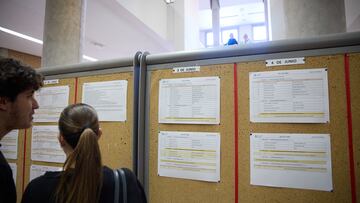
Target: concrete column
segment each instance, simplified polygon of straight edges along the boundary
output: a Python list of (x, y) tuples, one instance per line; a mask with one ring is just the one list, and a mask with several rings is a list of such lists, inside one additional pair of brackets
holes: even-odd
[(344, 0), (284, 0), (285, 27), (286, 33), (286, 38), (301, 38), (317, 36), (325, 34), (337, 33), (341, 33), (346, 32), (346, 28), (345, 9)]
[(220, 12), (219, 14), (220, 9), (219, 0), (210, 0), (212, 12), (212, 28), (213, 32), (214, 44), (215, 47), (219, 46), (220, 36)]
[(72, 64), (81, 62), (82, 56), (84, 29), (84, 20), (86, 5), (86, 0), (46, 0), (45, 20), (44, 27), (42, 62), (42, 67), (54, 66), (57, 65)]

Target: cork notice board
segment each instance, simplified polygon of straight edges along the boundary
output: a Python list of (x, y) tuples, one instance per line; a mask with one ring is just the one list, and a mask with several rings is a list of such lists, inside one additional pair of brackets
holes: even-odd
[(351, 102), (352, 122), (353, 150), (354, 154), (355, 176), (357, 193), (357, 200), (359, 203), (360, 195), (360, 140), (360, 125), (359, 127), (360, 121), (360, 84), (360, 53), (355, 54), (349, 54), (350, 84)]
[[(238, 72), (238, 99), (239, 119), (238, 123), (239, 129), (239, 149), (238, 156), (239, 168), (238, 172), (239, 176), (239, 185), (238, 190), (239, 202), (338, 202), (351, 202), (351, 191), (349, 171), (348, 138), (347, 129), (346, 106), (346, 99), (344, 75), (344, 55), (332, 55), (334, 56), (306, 57), (306, 64), (285, 66), (265, 67), (265, 60), (237, 64)], [(329, 133), (331, 142), (332, 173), (333, 183), (333, 192), (327, 192), (312, 190), (284, 188), (269, 187), (250, 185), (250, 133)], [(250, 123), (249, 116), (249, 72), (280, 70), (303, 69), (309, 69), (311, 68), (328, 68), (329, 105), (330, 117), (330, 122), (323, 124), (305, 124), (263, 123)]]
[(20, 202), (19, 199), (21, 200), (22, 195), (23, 177), (22, 175), (23, 173), (24, 147), (24, 138), (25, 130), (19, 130), (18, 137), (18, 138), (17, 159), (8, 159), (6, 160), (10, 163), (16, 164), (16, 181), (15, 181), (17, 196), (18, 202)]
[[(234, 177), (234, 109), (233, 96), (234, 98), (233, 77), (233, 64), (223, 65), (202, 66), (200, 72), (186, 73), (172, 73), (172, 69), (151, 71), (150, 90), (150, 103), (149, 124), (150, 128), (149, 141), (149, 194), (148, 198), (149, 202), (163, 203), (172, 202), (234, 202), (234, 189), (235, 184)], [(158, 176), (157, 162), (158, 162), (158, 131), (174, 131), (197, 132), (216, 132), (220, 133), (220, 155), (221, 159), (220, 164), (220, 182), (218, 183), (175, 178), (163, 177)], [(195, 77), (207, 77), (209, 76), (220, 76), (220, 93), (221, 97), (220, 104), (220, 125), (205, 125), (183, 124), (158, 124), (158, 111), (159, 79)]]
[[(133, 105), (132, 106), (133, 91), (132, 93), (133, 85), (132, 73), (120, 73), (118, 74), (93, 76), (78, 78), (64, 79), (60, 79), (58, 84), (48, 85), (44, 87), (59, 86), (69, 86), (70, 89), (69, 94), (69, 104), (77, 103), (81, 103), (82, 87), (83, 83), (88, 82), (94, 82), (116, 80), (128, 80), (127, 97), (127, 118), (125, 122), (100, 122), (100, 127), (102, 128), (103, 134), (99, 141), (103, 164), (113, 168), (123, 167), (132, 168), (132, 113)], [(17, 180), (18, 200), (21, 201), (22, 191), (22, 185), (21, 185), (23, 178), (23, 168), (22, 163), (24, 151), (24, 142), (26, 139), (25, 165), (24, 184), (23, 188), (25, 189), (29, 181), (30, 175), (30, 166), (33, 164), (49, 166), (62, 167), (64, 163), (53, 163), (37, 161), (31, 161), (31, 136), (32, 132), (31, 129), (27, 129), (25, 137), (25, 130), (19, 131), (19, 142), (18, 161), (9, 161), (17, 164), (18, 170)], [(48, 122), (46, 123), (35, 123), (32, 125), (57, 125), (57, 122)], [(76, 86), (77, 86), (77, 90), (75, 91)]]
[[(31, 152), (32, 132), (32, 128), (26, 130), (26, 138), (25, 136), (26, 142), (26, 151), (24, 177), (24, 190), (29, 182), (30, 176), (30, 168), (32, 164), (39, 165), (47, 166), (62, 167), (64, 163), (54, 163), (38, 161), (32, 161), (31, 158)], [(73, 104), (74, 103), (75, 95), (75, 80), (74, 78), (71, 78), (67, 79), (59, 79), (59, 83), (55, 84), (44, 85), (44, 87), (65, 86), (69, 86), (69, 104)], [(33, 126), (58, 125), (57, 122), (40, 122), (38, 123), (33, 123)]]
[(132, 169), (132, 123), (133, 101), (132, 103), (133, 95), (133, 73), (115, 73), (117, 74), (95, 76), (83, 77), (78, 78), (78, 90), (77, 101), (79, 104), (82, 100), (82, 88), (84, 83), (97, 82), (109, 81), (116, 80), (128, 80), (127, 95), (127, 107), (126, 113), (127, 113), (125, 122), (100, 122), (100, 127), (103, 133), (99, 141), (103, 164), (112, 168), (126, 167)]

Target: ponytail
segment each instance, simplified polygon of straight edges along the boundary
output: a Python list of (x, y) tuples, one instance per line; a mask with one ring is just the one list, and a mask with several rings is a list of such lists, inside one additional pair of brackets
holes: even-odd
[[(80, 133), (64, 134), (64, 138), (70, 143), (75, 140), (73, 149), (74, 149), (68, 157), (64, 164), (64, 171), (61, 176), (55, 195), (55, 202), (60, 203), (98, 202), (100, 198), (100, 194), (102, 186), (102, 164), (100, 150), (98, 142), (98, 124), (96, 128), (90, 127), (80, 131)], [(61, 115), (59, 122), (59, 126), (60, 132), (64, 132), (68, 126), (69, 122), (61, 122), (70, 120), (66, 118), (66, 112)], [(97, 115), (96, 120), (97, 122)]]

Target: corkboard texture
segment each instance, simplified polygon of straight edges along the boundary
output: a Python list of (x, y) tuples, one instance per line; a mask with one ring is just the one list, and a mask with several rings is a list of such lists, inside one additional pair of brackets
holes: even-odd
[[(201, 67), (200, 72), (186, 73), (172, 73), (172, 69), (151, 71), (150, 90), (150, 104), (149, 123), (150, 127), (149, 140), (149, 157), (149, 201), (158, 203), (179, 202), (234, 202), (234, 189), (235, 184), (234, 177), (234, 107), (233, 99), (234, 97), (233, 76), (233, 64), (215, 65)], [(158, 162), (158, 131), (177, 131), (200, 132), (216, 132), (220, 133), (221, 145), (220, 155), (221, 159), (220, 174), (220, 182), (216, 183), (158, 176), (157, 162)], [(220, 102), (220, 125), (205, 125), (183, 124), (158, 124), (158, 110), (159, 80), (162, 79), (192, 77), (207, 77), (209, 76), (220, 76), (220, 93), (221, 97)]]
[(113, 168), (126, 167), (132, 169), (132, 135), (133, 119), (132, 115), (133, 109), (133, 73), (116, 73), (116, 74), (82, 77), (78, 79), (78, 91), (77, 101), (78, 103), (82, 101), (82, 88), (84, 83), (97, 82), (109, 81), (116, 80), (128, 80), (127, 95), (127, 114), (125, 122), (100, 122), (100, 126), (103, 133), (99, 141), (103, 164)]
[[(331, 55), (333, 56), (305, 57), (305, 64), (297, 65), (266, 67), (264, 60), (260, 61), (237, 63), (239, 92), (238, 90), (239, 126), (239, 150), (238, 154), (239, 168), (239, 189), (238, 187), (239, 202), (324, 202), (351, 202), (351, 192), (349, 168), (348, 136), (347, 129), (346, 104), (345, 79), (344, 66), (344, 55)], [(332, 174), (333, 182), (333, 192), (327, 192), (311, 190), (268, 187), (250, 185), (250, 133), (329, 133), (331, 141)], [(330, 122), (323, 124), (294, 124), (272, 123), (251, 123), (249, 119), (250, 115), (249, 108), (249, 72), (302, 69), (311, 69), (313, 68), (327, 68), (328, 72), (329, 102)]]

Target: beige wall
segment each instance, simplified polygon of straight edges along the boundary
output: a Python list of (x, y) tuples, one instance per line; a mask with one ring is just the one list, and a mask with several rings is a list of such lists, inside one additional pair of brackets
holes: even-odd
[(16, 59), (21, 61), (26, 64), (31, 66), (34, 68), (40, 68), (41, 66), (41, 57), (24, 53), (9, 49), (4, 48), (0, 48), (0, 57), (7, 57)]

